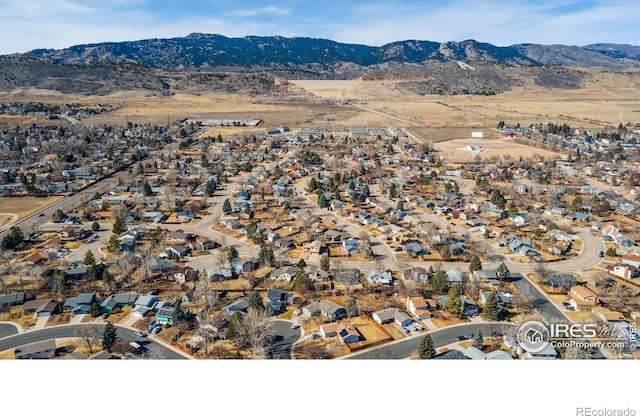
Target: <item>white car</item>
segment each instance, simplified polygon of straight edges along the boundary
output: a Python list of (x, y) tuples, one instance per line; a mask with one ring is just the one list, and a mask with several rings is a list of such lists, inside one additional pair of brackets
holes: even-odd
[(295, 323), (291, 325), (291, 329), (296, 329), (300, 327), (300, 325), (296, 323)]
[(141, 331), (135, 331), (134, 334), (135, 335), (139, 337), (146, 337), (147, 335), (147, 334)]

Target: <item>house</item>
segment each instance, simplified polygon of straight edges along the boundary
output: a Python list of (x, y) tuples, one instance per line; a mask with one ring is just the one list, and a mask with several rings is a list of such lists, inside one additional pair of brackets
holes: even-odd
[(257, 270), (260, 266), (259, 262), (254, 259), (235, 259), (231, 264), (232, 270), (238, 274), (251, 272)]
[(459, 241), (449, 245), (449, 250), (450, 254), (456, 256), (465, 254), (468, 250), (468, 246), (464, 243)]
[(169, 323), (173, 323), (173, 316), (175, 309), (175, 307), (169, 306), (163, 306), (163, 307), (159, 309), (156, 313), (155, 318), (156, 321), (162, 324)]
[(495, 270), (475, 270), (472, 274), (472, 278), (478, 282), (490, 284), (491, 286), (496, 287), (500, 285), (500, 281)]
[(411, 325), (413, 321), (411, 317), (404, 312), (397, 308), (387, 308), (372, 313), (372, 319), (380, 325), (391, 323), (395, 323), (401, 327)]
[(468, 359), (468, 357), (466, 357), (462, 351), (456, 349), (452, 349), (438, 354), (432, 358), (435, 359), (444, 360), (455, 359)]
[(135, 302), (134, 306), (130, 313), (131, 315), (136, 317), (141, 318), (145, 317), (149, 311), (153, 310), (157, 302), (157, 297), (153, 295), (148, 294), (140, 296)]
[(381, 272), (376, 269), (373, 269), (369, 271), (368, 277), (368, 281), (373, 284), (379, 284), (383, 286), (388, 286), (392, 285), (393, 281), (392, 277), (391, 272)]
[(5, 295), (0, 296), (0, 310), (4, 310), (12, 306), (18, 305), (22, 305), (25, 300), (25, 291), (16, 293)]
[(447, 282), (450, 284), (459, 284), (459, 285), (463, 284), (464, 280), (464, 278), (462, 272), (456, 269), (450, 269), (446, 271), (447, 278)]
[(432, 315), (431, 311), (436, 309), (435, 302), (431, 299), (425, 299), (419, 296), (417, 297), (411, 297), (407, 296), (407, 309), (419, 320), (426, 319), (430, 319)]
[(86, 266), (77, 266), (77, 267), (70, 269), (69, 269), (64, 272), (64, 276), (66, 280), (78, 280), (83, 278), (87, 275), (89, 268)]
[(187, 222), (192, 220), (195, 219), (196, 215), (190, 210), (181, 210), (183, 211), (179, 211), (176, 215), (176, 219), (179, 221), (183, 221)]
[(328, 318), (333, 321), (336, 321), (343, 318), (347, 316), (346, 309), (339, 305), (333, 302), (326, 300), (320, 300), (311, 303), (307, 305), (302, 308), (302, 313), (308, 318), (320, 315)]
[(213, 282), (224, 281), (233, 279), (233, 272), (229, 269), (223, 269), (211, 268), (206, 270), (207, 277)]
[(413, 268), (402, 271), (402, 276), (405, 281), (415, 283), (425, 283), (429, 281), (428, 271), (422, 267), (413, 267)]
[(343, 239), (342, 244), (343, 249), (349, 256), (356, 253), (357, 253), (358, 249), (358, 240), (357, 240), (353, 238), (348, 238), (344, 240)]
[(468, 316), (475, 316), (479, 314), (480, 312), (480, 307), (471, 299), (463, 295), (462, 298), (462, 313)]
[(554, 359), (558, 358), (558, 354), (557, 350), (553, 347), (551, 343), (547, 343), (543, 349), (539, 351), (535, 352), (531, 352), (527, 351), (522, 354), (522, 359)]
[(412, 241), (408, 242), (403, 245), (403, 251), (404, 251), (412, 256), (428, 255), (429, 254), (428, 250), (427, 250), (421, 246), (418, 242)]
[(621, 261), (624, 264), (630, 265), (637, 268), (640, 268), (640, 255), (634, 254), (627, 254), (622, 256)]
[(307, 251), (311, 254), (319, 254), (322, 244), (320, 240), (316, 240), (311, 242), (303, 244), (303, 249)]
[(591, 312), (597, 319), (606, 323), (615, 323), (625, 321), (624, 317), (621, 312), (611, 311), (608, 307), (596, 306), (591, 308)]
[(358, 331), (354, 328), (346, 325), (341, 322), (336, 322), (325, 324), (320, 326), (319, 331), (322, 337), (327, 338), (332, 337), (339, 336), (341, 340), (345, 343), (351, 343), (360, 341), (361, 337)]
[(574, 275), (567, 273), (556, 273), (547, 278), (547, 285), (549, 288), (556, 289), (561, 292), (566, 293), (574, 286), (580, 284), (577, 280)]
[(15, 359), (49, 359), (55, 357), (55, 353), (57, 348), (55, 339), (50, 339), (52, 340), (41, 341), (23, 345), (19, 346), (14, 349)]
[(36, 264), (41, 264), (47, 261), (49, 257), (47, 253), (41, 250), (37, 250), (25, 258), (25, 261), (35, 265)]
[(640, 277), (640, 268), (636, 267), (632, 265), (621, 263), (611, 265), (607, 265), (606, 269), (609, 273), (622, 278), (627, 279), (637, 278)]
[(246, 312), (249, 306), (248, 302), (243, 299), (239, 299), (224, 307), (223, 307), (221, 311), (224, 316), (229, 317), (238, 312), (242, 313)]
[(569, 289), (568, 295), (573, 301), (577, 308), (585, 308), (592, 307), (596, 306), (599, 302), (597, 295), (587, 288), (583, 286), (577, 285)]
[(618, 247), (626, 249), (630, 248), (635, 246), (635, 240), (624, 235), (620, 235), (616, 237), (615, 236), (614, 240), (618, 246)]
[(138, 297), (138, 294), (134, 293), (119, 293), (117, 294), (109, 295), (100, 302), (101, 309), (106, 312), (109, 312), (116, 308), (121, 308), (125, 306), (133, 304)]
[(60, 313), (61, 309), (59, 302), (53, 299), (42, 299), (40, 300), (35, 300), (27, 301), (24, 305), (24, 313), (26, 314), (35, 313), (37, 317), (45, 317)]
[(89, 308), (96, 300), (96, 293), (84, 293), (74, 297), (66, 299), (63, 305), (63, 309), (70, 309), (74, 315), (84, 315), (88, 314)]
[(178, 258), (189, 256), (191, 250), (187, 247), (181, 244), (174, 244), (167, 247), (164, 252), (166, 253), (168, 257), (173, 259)]
[(294, 278), (297, 272), (297, 268), (293, 266), (289, 266), (287, 267), (282, 267), (277, 269), (273, 269), (270, 275), (270, 279), (276, 281), (282, 281), (291, 282)]
[(286, 306), (292, 303), (293, 299), (293, 293), (286, 293), (279, 289), (268, 289), (267, 294), (266, 307), (270, 314), (275, 316), (280, 314), (286, 311)]

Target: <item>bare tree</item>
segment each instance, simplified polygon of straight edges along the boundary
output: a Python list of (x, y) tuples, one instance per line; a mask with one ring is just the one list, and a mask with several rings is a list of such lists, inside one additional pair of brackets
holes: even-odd
[(93, 348), (101, 343), (103, 336), (103, 331), (101, 327), (96, 325), (90, 324), (85, 324), (80, 327), (77, 331), (77, 335), (87, 347), (89, 349), (89, 353), (93, 355)]

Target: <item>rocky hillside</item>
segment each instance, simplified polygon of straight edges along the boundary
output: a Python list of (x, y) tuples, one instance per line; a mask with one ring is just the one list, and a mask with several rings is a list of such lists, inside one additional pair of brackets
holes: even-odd
[(249, 36), (240, 38), (229, 38), (221, 35), (193, 33), (185, 37), (166, 39), (154, 39), (124, 42), (81, 45), (59, 50), (39, 49), (27, 53), (22, 56), (64, 64), (133, 63), (143, 66), (171, 70), (220, 67), (251, 68), (267, 67), (294, 70), (313, 68), (337, 74), (337, 69), (349, 64), (366, 67), (390, 62), (399, 63), (422, 63), (430, 61), (443, 61), (459, 60), (475, 62), (493, 62), (521, 66), (554, 65), (591, 67), (624, 68), (640, 67), (640, 48), (628, 45), (599, 44), (582, 47), (576, 46), (523, 44), (501, 47), (473, 40), (441, 43), (427, 41), (409, 40), (391, 43), (380, 47), (341, 43), (330, 40), (298, 37), (294, 38)]

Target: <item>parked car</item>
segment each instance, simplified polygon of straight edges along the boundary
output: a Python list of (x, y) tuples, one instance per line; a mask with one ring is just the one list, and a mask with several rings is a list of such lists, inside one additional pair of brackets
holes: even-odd
[(301, 326), (297, 323), (295, 323), (291, 325), (291, 329), (296, 329), (300, 327)]
[(162, 326), (160, 325), (158, 325), (154, 327), (151, 331), (152, 334), (156, 334), (160, 332), (162, 328)]
[(412, 323), (413, 327), (415, 327), (416, 330), (421, 330), (424, 328), (417, 322)]
[(134, 334), (135, 335), (139, 337), (146, 337), (147, 335), (147, 334), (141, 331), (135, 331)]
[(110, 314), (107, 312), (108, 313), (104, 313), (101, 317), (104, 319), (105, 319), (109, 318)]
[(599, 253), (599, 257), (601, 258), (605, 257), (605, 253), (604, 251), (600, 251)]
[(402, 331), (405, 333), (410, 333), (409, 329), (407, 329), (407, 328), (403, 326), (402, 328), (401, 326)]
[(320, 337), (320, 334), (318, 333), (313, 333), (311, 336), (312, 339), (316, 339)]
[(468, 336), (462, 335), (458, 335), (457, 337), (458, 341), (463, 341), (469, 338), (466, 337)]

